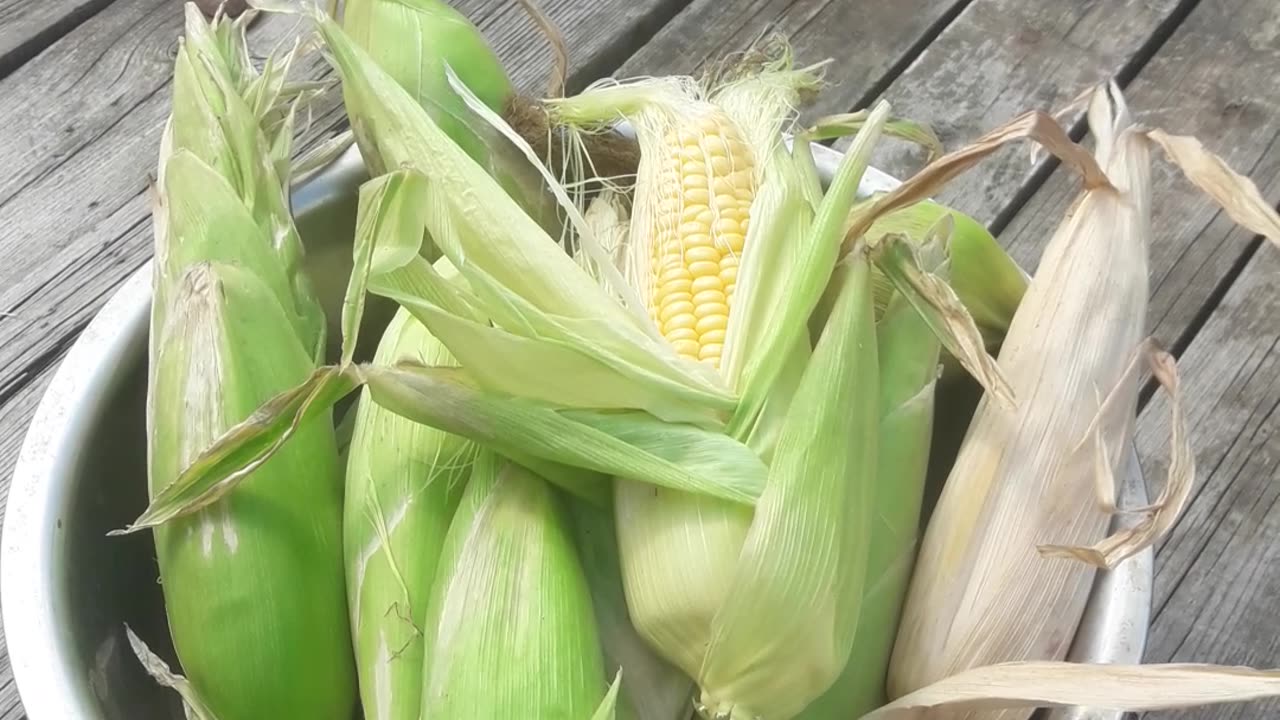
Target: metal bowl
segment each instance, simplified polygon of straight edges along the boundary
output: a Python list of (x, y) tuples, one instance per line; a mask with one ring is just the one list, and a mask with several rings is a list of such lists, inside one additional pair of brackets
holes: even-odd
[[(0, 598), (10, 660), (24, 707), (31, 720), (128, 720), (183, 717), (175, 695), (147, 678), (129, 649), (124, 630), (126, 622), (172, 663), (151, 534), (109, 538), (105, 534), (132, 521), (146, 505), (144, 412), (151, 263), (135, 272), (118, 290), (73, 345), (49, 385), (31, 423), (11, 483), (4, 521), (0, 562)], [(291, 199), (299, 230), (308, 249), (308, 266), (331, 318), (336, 319), (350, 266), (356, 190), (367, 174), (354, 148), (322, 170), (297, 182)], [(1098, 662), (1139, 662), (1145, 645), (1150, 603), (1152, 562), (1150, 550), (1109, 573), (1099, 574), (1070, 658)], [(1129, 506), (1146, 504), (1146, 493), (1134, 454), (1119, 500)], [(890, 189), (898, 181), (871, 168), (859, 189), (863, 194)], [(816, 151), (820, 171), (829, 179), (841, 156), (821, 146)], [(1055, 711), (1054, 719), (1114, 718), (1119, 714), (1072, 709)]]

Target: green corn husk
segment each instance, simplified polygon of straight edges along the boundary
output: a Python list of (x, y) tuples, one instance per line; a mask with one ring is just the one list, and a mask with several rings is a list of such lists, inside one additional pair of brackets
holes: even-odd
[(524, 718), (530, 720), (555, 720), (592, 717), (606, 697), (607, 685), (588, 585), (577, 555), (563, 502), (545, 480), (521, 467), (487, 452), (479, 456), (446, 540), (423, 629), (425, 652), (421, 716), (441, 720), (472, 720), (476, 718)]
[[(154, 221), (156, 250), (148, 396), (149, 490), (155, 499), (204, 448), (274, 395), (303, 381), (315, 367), (324, 339), (322, 316), (299, 268), (303, 251), (287, 211), (286, 195), (291, 115), (278, 116), (277, 103), (284, 66), (272, 60), (259, 76), (248, 66), (241, 25), (224, 21), (212, 26), (189, 4), (185, 37), (177, 53), (172, 115), (162, 145)], [(193, 513), (155, 528), (156, 550), (170, 631), (184, 672), (209, 711), (222, 720), (348, 718), (356, 700), (341, 559), (341, 472), (331, 418), (328, 412), (300, 426), (292, 442), (249, 475), (249, 482)]]
[(931, 329), (901, 295), (894, 294), (877, 324), (880, 375), (880, 440), (870, 548), (862, 603), (850, 661), (832, 687), (797, 717), (801, 720), (838, 720), (860, 716), (886, 703), (885, 679), (917, 547), (921, 509), (930, 454), (940, 346)]
[[(1013, 260), (985, 227), (965, 214), (930, 200), (925, 200), (878, 218), (864, 235), (871, 244), (892, 233), (914, 239), (924, 238), (930, 228), (936, 227), (943, 218), (949, 218), (952, 228), (947, 245), (949, 283), (991, 346), (998, 346), (1008, 329), (1029, 282), (1029, 277)], [(891, 293), (891, 285), (877, 272), (877, 307), (883, 307)]]
[[(947, 244), (948, 282), (977, 325), (989, 349), (998, 349), (1026, 290), (1029, 278), (985, 227), (965, 214), (930, 200), (922, 200), (876, 219), (862, 237), (872, 246), (891, 235), (902, 237), (917, 247), (926, 237), (929, 230), (945, 220), (951, 227)], [(894, 293), (892, 283), (876, 268), (873, 275), (877, 313), (883, 312)], [(811, 329), (819, 329), (825, 320), (834, 297), (834, 288), (829, 288), (811, 321)], [(876, 195), (855, 205), (851, 219), (872, 206), (881, 195)]]
[[(485, 149), (479, 139), (470, 135), (460, 117), (464, 110), (461, 100), (449, 89), (445, 69), (446, 65), (489, 107), (500, 110), (506, 107), (514, 94), (514, 89), (499, 59), (479, 31), (466, 17), (446, 3), (435, 0), (344, 0), (342, 26), (353, 41), (367, 52), (372, 59), (423, 107), (440, 107), (436, 119), (441, 128), (475, 158)], [(362, 132), (356, 132), (362, 153), (374, 176), (389, 170), (377, 148)]]
[(798, 387), (770, 466), (770, 477), (738, 559), (731, 591), (714, 618), (712, 640), (699, 675), (703, 713), (711, 717), (792, 718), (832, 684), (847, 664), (853, 644), (868, 556), (878, 449), (878, 360), (867, 259), (854, 255), (837, 269), (848, 282)]
[[(386, 720), (417, 719), (420, 707), (423, 653), (421, 632), (442, 546), (469, 472), (475, 447), (467, 440), (406, 419), (374, 403), (367, 388), (360, 396), (348, 458), (344, 522), (344, 542), (353, 639), (365, 717)], [(404, 361), (430, 365), (452, 365), (448, 351), (403, 308), (386, 329), (374, 362), (385, 366)]]
[(573, 502), (572, 509), (578, 550), (592, 595), (607, 673), (621, 672), (623, 679), (619, 715), (626, 720), (684, 720), (692, 711), (693, 681), (661, 658), (648, 646), (631, 623), (626, 602), (614, 519), (611, 512), (579, 500)]
[[(366, 717), (416, 719), (420, 710), (423, 667), (422, 625), (439, 555), (435, 551), (443, 542), (476, 446), (460, 438), (407, 420), (376, 404), (366, 388), (360, 400), (361, 417), (348, 470), (348, 492), (345, 535), (355, 643)], [(364, 48), (378, 65), (422, 106), (432, 111), (443, 129), (473, 157), (484, 157), (484, 142), (464, 125), (462, 101), (448, 87), (445, 66), (454, 68), (463, 82), (490, 107), (500, 109), (511, 99), (512, 87), (501, 64), (476, 28), (460, 13), (444, 3), (427, 0), (349, 0), (343, 5), (343, 26), (354, 42)], [(424, 326), (402, 308), (385, 331), (375, 364), (387, 365), (406, 360), (423, 365), (452, 366), (457, 363)], [(363, 131), (356, 134), (368, 166), (375, 175), (385, 171), (382, 159)]]

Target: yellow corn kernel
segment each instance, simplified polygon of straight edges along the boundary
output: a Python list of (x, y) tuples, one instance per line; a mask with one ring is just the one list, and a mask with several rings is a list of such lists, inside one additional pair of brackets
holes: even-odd
[(709, 203), (710, 199), (710, 194), (708, 190), (704, 188), (690, 188), (686, 187), (683, 194), (684, 200), (686, 204), (690, 204), (699, 203), (704, 205)]
[(714, 330), (723, 330), (727, 329), (727, 307), (722, 304), (714, 304), (702, 307), (708, 308), (704, 315), (698, 318), (694, 328), (698, 333), (700, 338), (705, 333)]
[(681, 185), (686, 189), (705, 189), (708, 185), (707, 176), (701, 173), (696, 174), (688, 174), (683, 176), (680, 181)]
[(727, 219), (723, 218), (715, 222), (714, 229), (716, 233), (725, 234), (734, 234), (741, 235), (742, 231), (738, 221), (734, 219)]
[(667, 304), (668, 307), (684, 302), (694, 302), (694, 295), (688, 292), (680, 292), (671, 295)]
[(664, 270), (659, 278), (659, 285), (665, 285), (667, 282), (681, 279), (692, 280), (693, 276), (687, 268), (677, 268), (673, 270)]
[(727, 332), (723, 329), (710, 330), (697, 336), (697, 338), (702, 345), (715, 344), (723, 344)]
[(695, 313), (695, 305), (690, 301), (672, 301), (664, 304), (659, 312), (659, 319), (664, 323), (679, 315)]
[(723, 252), (734, 255), (742, 252), (745, 246), (745, 234), (727, 234), (717, 238), (722, 248)]
[[(718, 274), (721, 251), (709, 243), (705, 245), (684, 246), (684, 259), (689, 265), (689, 271), (695, 278), (709, 274)], [(700, 262), (711, 263), (710, 272), (699, 272), (694, 269), (694, 265)]]
[(693, 260), (688, 264), (687, 271), (691, 277), (695, 277), (718, 274), (719, 270), (719, 263), (714, 260)]
[(708, 290), (698, 293), (690, 298), (690, 302), (695, 306), (715, 304), (723, 304), (726, 300), (724, 293), (718, 289), (713, 290)]
[(657, 294), (667, 298), (671, 298), (671, 302), (678, 301), (677, 295), (692, 292), (692, 280), (688, 278), (677, 278), (666, 281), (658, 287)]
[(723, 292), (724, 284), (720, 275), (706, 275), (694, 279), (690, 285), (689, 293), (696, 294), (712, 290)]
[(722, 345), (718, 344), (703, 344), (699, 350), (699, 360), (707, 361), (714, 360), (718, 361), (721, 355)]
[(670, 342), (677, 354), (690, 359), (697, 359), (697, 354), (700, 349), (699, 343), (695, 340), (679, 340)]
[(687, 313), (682, 313), (674, 316), (664, 322), (662, 328), (664, 338), (669, 333), (683, 328), (696, 329), (697, 318), (693, 314)]
[(701, 320), (709, 318), (721, 318), (721, 322), (727, 322), (728, 308), (724, 303), (710, 303), (699, 306), (695, 306), (693, 312), (694, 316)]

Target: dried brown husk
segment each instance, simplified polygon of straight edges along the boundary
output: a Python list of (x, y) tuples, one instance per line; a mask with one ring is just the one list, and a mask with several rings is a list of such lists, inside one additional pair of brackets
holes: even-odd
[[(1194, 466), (1182, 421), (1172, 357), (1148, 348), (1144, 339), (1148, 293), (1148, 245), (1150, 241), (1150, 150), (1153, 144), (1179, 150), (1167, 154), (1241, 225), (1270, 236), (1280, 225), (1250, 182), (1232, 172), (1198, 145), (1134, 125), (1116, 87), (1096, 89), (1090, 100), (1089, 121), (1097, 143), (1093, 157), (1071, 142), (1048, 114), (1031, 113), (987, 135), (974, 146), (946, 155), (876, 204), (883, 213), (927, 195), (1010, 140), (1031, 136), (1078, 171), (1085, 188), (1048, 244), (997, 360), (1018, 402), (1014, 408), (984, 397), (926, 531), (890, 669), (889, 697), (900, 697), (975, 667), (1025, 660), (1060, 660), (1066, 655), (1088, 598), (1095, 566), (1108, 567), (1150, 545), (1173, 525), (1194, 481)], [(1130, 370), (1136, 348), (1151, 358), (1156, 377), (1174, 393), (1174, 460), (1165, 490), (1137, 527), (1106, 537), (1113, 508), (1095, 498), (1097, 478), (1115, 478), (1132, 437), (1138, 390), (1137, 374)], [(1029, 710), (982, 714), (986, 717), (1025, 718)], [(851, 236), (874, 220), (876, 208), (854, 226)]]
[(1035, 708), (1077, 706), (1120, 711), (1164, 710), (1261, 699), (1280, 695), (1280, 671), (1196, 664), (1107, 665), (1054, 662), (1017, 662), (975, 668), (947, 678), (861, 716), (861, 720), (916, 720), (963, 717), (963, 711), (988, 711), (981, 716), (988, 717), (1001, 710), (1017, 709), (1020, 715), (1027, 715)]

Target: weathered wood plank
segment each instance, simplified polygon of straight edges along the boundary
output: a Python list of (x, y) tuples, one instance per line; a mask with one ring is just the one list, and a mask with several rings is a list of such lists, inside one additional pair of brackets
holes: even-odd
[[(1274, 279), (1280, 274), (1280, 251), (1268, 245), (1260, 249), (1180, 359), (1189, 426), (1196, 451), (1199, 476), (1193, 502), (1158, 553), (1148, 662), (1210, 662), (1272, 668), (1280, 664), (1280, 636), (1276, 624), (1276, 600), (1280, 595), (1280, 372), (1280, 300)], [(1167, 400), (1159, 396), (1141, 416), (1137, 441), (1150, 480), (1160, 480), (1167, 470), (1169, 422)], [(1280, 700), (1151, 715), (1163, 719), (1233, 720), (1280, 717)]]
[[(0, 166), (15, 168), (12, 178), (0, 180), (0, 310), (13, 314), (0, 320), (0, 396), (22, 369), (48, 355), (95, 312), (110, 291), (150, 254), (149, 212), (144, 192), (153, 169), (160, 128), (168, 109), (172, 54), (181, 26), (181, 6), (162, 0), (120, 0), (0, 83), (0, 95), (7, 98), (0, 122), (24, 132), (0, 136)], [(644, 40), (646, 28), (679, 9), (683, 2), (654, 0), (583, 3), (560, 0), (544, 8), (563, 27), (580, 68), (595, 68), (621, 45)], [(543, 90), (547, 64), (538, 59), (546, 50), (533, 26), (508, 3), (473, 1), (461, 7), (475, 12), (521, 88)], [(293, 25), (291, 19), (274, 17), (262, 19), (252, 30), (258, 47), (267, 49)], [(308, 135), (313, 140), (332, 131), (342, 118), (330, 97)], [(43, 106), (42, 116), (65, 121), (37, 123), (18, 117), (27, 107)], [(328, 76), (327, 70), (314, 61), (309, 72), (316, 77)]]
[(649, 74), (696, 73), (708, 63), (718, 61), (725, 53), (741, 51), (764, 32), (777, 32), (789, 38), (799, 65), (833, 60), (826, 72), (828, 86), (814, 106), (804, 109), (804, 118), (845, 111), (898, 74), (941, 29), (947, 25), (968, 0), (902, 0), (892, 3), (871, 3), (854, 0), (746, 0), (738, 2), (699, 0), (690, 5), (619, 69), (618, 77)]
[[(975, 0), (880, 97), (891, 103), (895, 114), (929, 124), (948, 148), (956, 148), (1028, 109), (1058, 109), (1092, 83), (1129, 72), (1162, 41), (1194, 2), (1187, 0), (1125, 0), (1114, 2), (1090, 2), (1086, 0)], [(1025, 145), (1006, 149), (983, 163), (938, 195), (939, 199), (990, 225), (1020, 205), (1047, 167), (1029, 165)], [(885, 142), (873, 158), (873, 164), (902, 178), (917, 170), (922, 159), (918, 150), (902, 142)]]
[[(1224, 0), (1199, 4), (1125, 92), (1140, 121), (1175, 132), (1198, 136), (1233, 167), (1264, 185), (1274, 183), (1280, 167), (1280, 24), (1276, 20), (1274, 3), (1267, 0)], [(1249, 234), (1237, 229), (1158, 155), (1153, 174), (1155, 238), (1151, 248), (1152, 284), (1149, 323), (1156, 337), (1169, 344), (1183, 344), (1183, 337), (1224, 278), (1232, 273), (1248, 243)], [(1061, 169), (1026, 203), (1002, 235), (1002, 240), (1024, 266), (1033, 267), (1049, 231), (1058, 223), (1078, 189), (1078, 183)], [(1280, 200), (1280, 190), (1272, 189), (1268, 197)]]
[(0, 0), (0, 77), (6, 75), (15, 68), (35, 55), (80, 23), (109, 4), (112, 0), (49, 0), (41, 2), (32, 2), (25, 0)]

